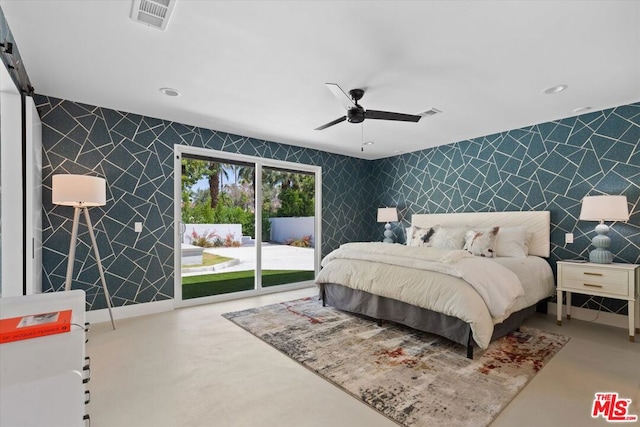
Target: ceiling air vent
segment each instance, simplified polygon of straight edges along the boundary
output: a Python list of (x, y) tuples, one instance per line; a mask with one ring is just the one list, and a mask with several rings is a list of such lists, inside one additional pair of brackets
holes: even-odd
[(131, 14), (131, 18), (135, 21), (160, 30), (165, 30), (169, 20), (175, 4), (175, 0), (134, 0)]
[(418, 113), (417, 115), (425, 117), (435, 116), (434, 115), (442, 113), (442, 111), (435, 108), (434, 108)]

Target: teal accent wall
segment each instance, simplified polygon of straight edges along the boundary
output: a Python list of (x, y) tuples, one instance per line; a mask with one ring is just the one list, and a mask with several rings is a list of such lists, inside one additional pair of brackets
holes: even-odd
[[(97, 174), (106, 177), (108, 184), (107, 206), (92, 209), (91, 213), (115, 306), (163, 300), (173, 297), (173, 144), (179, 144), (323, 166), (323, 255), (347, 241), (381, 240), (383, 227), (375, 221), (376, 207), (398, 205), (402, 226), (408, 226), (411, 213), (522, 210), (550, 210), (552, 219), (552, 268), (558, 259), (587, 257), (595, 223), (578, 221), (581, 199), (588, 194), (624, 194), (628, 197), (631, 220), (627, 223), (615, 223), (610, 234), (616, 262), (640, 263), (640, 103), (628, 105), (522, 128), (384, 159), (369, 161), (230, 134), (44, 96), (35, 96), (43, 124), (43, 262), (44, 290), (58, 290), (63, 288), (71, 226), (71, 209), (51, 204), (51, 175), (55, 173)], [(78, 247), (74, 286), (86, 290), (89, 309), (105, 308), (105, 303), (88, 237), (84, 231)], [(576, 294), (573, 305), (626, 314), (626, 305), (617, 300), (581, 297)], [(134, 222), (144, 219), (146, 230), (139, 238), (132, 230)], [(564, 245), (564, 234), (574, 232), (575, 243)], [(394, 231), (403, 240), (401, 229), (397, 224)]]
[[(206, 148), (260, 157), (321, 166), (323, 174), (322, 215), (322, 253), (326, 254), (344, 242), (367, 239), (368, 232), (361, 224), (375, 221), (373, 189), (370, 182), (372, 164), (367, 161), (320, 151), (260, 140), (44, 96), (36, 96), (37, 107), (43, 123), (43, 291), (60, 290), (64, 285), (71, 230), (73, 208), (51, 205), (51, 175), (58, 173), (92, 174), (105, 177), (107, 182), (107, 205), (90, 209), (105, 272), (107, 285), (115, 307), (172, 298), (174, 293), (174, 243), (173, 162), (174, 144)], [(106, 303), (87, 232), (81, 220), (80, 241), (77, 247), (73, 287), (86, 290), (89, 309), (106, 308)], [(144, 232), (139, 235), (133, 229), (135, 221), (144, 221)]]
[[(582, 198), (588, 195), (610, 194), (627, 196), (631, 218), (627, 223), (619, 222), (612, 225), (609, 235), (612, 240), (610, 249), (615, 255), (614, 262), (640, 263), (640, 103), (636, 103), (478, 138), (376, 161), (373, 166), (378, 175), (376, 192), (380, 206), (398, 206), (403, 226), (409, 226), (412, 213), (434, 213), (480, 211), (550, 210), (552, 223), (550, 263), (554, 269), (556, 260), (571, 258), (587, 258), (596, 223), (578, 220)], [(626, 314), (626, 304), (618, 300), (585, 297), (575, 294), (573, 305)], [(565, 233), (574, 233), (574, 244), (565, 245)], [(398, 226), (396, 234), (404, 236)], [(379, 235), (378, 229), (371, 237)]]

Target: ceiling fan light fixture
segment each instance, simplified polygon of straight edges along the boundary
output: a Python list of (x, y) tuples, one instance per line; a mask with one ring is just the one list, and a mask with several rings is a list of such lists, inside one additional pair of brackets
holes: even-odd
[(347, 110), (347, 121), (351, 123), (360, 123), (364, 121), (365, 117), (365, 113), (363, 108), (359, 106), (355, 107), (353, 107)]
[(561, 84), (559, 85), (553, 86), (548, 88), (543, 91), (544, 94), (555, 94), (563, 91), (569, 87), (565, 84)]
[(365, 146), (369, 146), (374, 145), (374, 141), (365, 141), (367, 142), (363, 142), (362, 145)]
[(175, 89), (166, 87), (164, 87), (159, 89), (159, 91), (163, 94), (167, 96), (174, 97), (180, 96), (180, 92)]
[(423, 116), (406, 114), (394, 112), (366, 109), (358, 103), (365, 93), (364, 89), (351, 89), (348, 96), (336, 83), (325, 83), (326, 86), (343, 105), (347, 110), (346, 115), (323, 125), (314, 130), (322, 130), (342, 122), (346, 120), (350, 123), (361, 123), (366, 119), (398, 121), (405, 122), (418, 122)]

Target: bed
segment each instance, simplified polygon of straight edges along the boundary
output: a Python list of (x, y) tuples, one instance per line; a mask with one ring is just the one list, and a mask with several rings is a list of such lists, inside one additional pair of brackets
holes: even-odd
[[(536, 305), (554, 294), (555, 288), (553, 273), (546, 259), (550, 253), (550, 213), (546, 211), (434, 214), (413, 214), (411, 228), (407, 230), (409, 245), (374, 243), (349, 243), (330, 253), (322, 261), (323, 267), (316, 279), (323, 304), (371, 318), (379, 322), (390, 321), (439, 335), (466, 346), (468, 358), (473, 358), (474, 346), (485, 350), (491, 341), (519, 328), (522, 322), (536, 311)], [(457, 238), (449, 241), (440, 236), (450, 237), (455, 234)], [(478, 245), (473, 244), (490, 237), (489, 241)], [(462, 233), (464, 249), (458, 244)]]

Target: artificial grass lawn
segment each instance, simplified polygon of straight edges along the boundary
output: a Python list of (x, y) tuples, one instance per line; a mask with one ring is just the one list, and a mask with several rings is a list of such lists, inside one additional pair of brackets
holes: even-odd
[(233, 259), (234, 258), (224, 257), (219, 255), (203, 252), (203, 264), (196, 264), (182, 265), (182, 268), (192, 268), (197, 267), (210, 266), (225, 262)]
[[(254, 280), (255, 274), (253, 270), (243, 271), (182, 277), (182, 298), (186, 299), (223, 294), (254, 289)], [(266, 287), (297, 282), (314, 279), (314, 271), (296, 270), (262, 270), (262, 286)]]

